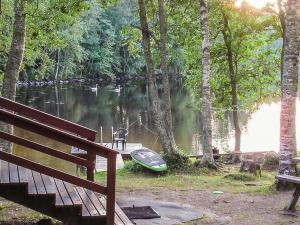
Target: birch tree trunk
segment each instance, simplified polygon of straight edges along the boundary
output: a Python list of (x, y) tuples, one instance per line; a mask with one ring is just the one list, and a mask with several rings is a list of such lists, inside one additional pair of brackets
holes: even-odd
[[(26, 16), (25, 12), (26, 0), (14, 0), (14, 15), (13, 34), (11, 46), (8, 58), (6, 65), (3, 84), (2, 91), (2, 96), (11, 100), (15, 100), (16, 90), (16, 84), (18, 80), (20, 68), (23, 60), (23, 56), (25, 48), (26, 21)], [(12, 146), (9, 142), (5, 141), (0, 141), (0, 148), (2, 147), (4, 151), (11, 152), (12, 150)], [(14, 128), (10, 125), (0, 122), (0, 129), (5, 132), (12, 133)]]
[(142, 39), (145, 61), (146, 61), (147, 75), (148, 79), (149, 89), (150, 102), (153, 114), (154, 121), (156, 126), (163, 149), (166, 154), (172, 153), (176, 151), (173, 147), (172, 142), (168, 135), (164, 118), (164, 114), (161, 109), (156, 82), (154, 71), (154, 66), (152, 58), (151, 50), (150, 37), (150, 32), (148, 26), (145, 4), (144, 0), (138, 0), (139, 8), (139, 14), (141, 26), (142, 34)]
[(202, 122), (203, 136), (204, 134), (203, 141), (203, 157), (201, 163), (203, 165), (214, 165), (214, 161), (212, 149), (212, 132), (211, 117), (212, 117), (211, 113), (210, 90), (210, 57), (209, 46), (210, 48), (209, 35), (208, 16), (207, 1), (205, 0), (199, 0), (200, 9), (200, 25), (202, 37), (202, 88), (201, 86), (202, 94), (202, 118), (203, 118)]
[(296, 156), (297, 147), (296, 140), (296, 103), (297, 95), (298, 73), (298, 68), (300, 47), (299, 35), (300, 23), (299, 19), (300, 9), (300, 0), (288, 0), (287, 5), (286, 22), (286, 26), (285, 39), (283, 72), (281, 100), (280, 129), (280, 150), (279, 173), (280, 174), (296, 175), (296, 168), (294, 163), (292, 162), (292, 158)]
[(164, 5), (164, 0), (158, 0), (159, 9), (159, 13), (160, 35), (160, 63), (162, 73), (163, 89), (163, 100), (162, 109), (164, 109), (165, 127), (167, 133), (171, 143), (173, 149), (177, 149), (177, 148), (173, 132), (172, 117), (171, 105), (170, 90), (167, 61), (167, 31), (165, 14)]

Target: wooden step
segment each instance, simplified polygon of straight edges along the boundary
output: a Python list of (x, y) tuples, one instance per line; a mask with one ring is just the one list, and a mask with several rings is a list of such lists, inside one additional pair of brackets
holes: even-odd
[[(0, 160), (0, 196), (40, 212), (69, 224), (80, 225), (78, 224), (93, 225), (105, 224), (106, 216), (106, 196), (100, 194), (84, 188), (80, 187), (74, 185), (25, 168)], [(117, 204), (116, 203), (115, 216), (115, 225), (132, 225), (131, 221), (130, 221)]]

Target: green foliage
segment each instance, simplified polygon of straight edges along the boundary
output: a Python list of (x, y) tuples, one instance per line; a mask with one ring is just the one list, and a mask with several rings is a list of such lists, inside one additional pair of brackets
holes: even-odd
[[(211, 0), (209, 6), (210, 49), (211, 55), (211, 98), (214, 111), (218, 111), (217, 116), (224, 115), (224, 111), (231, 111), (231, 88), (228, 64), (227, 59), (227, 52), (222, 33), (224, 26), (222, 11), (228, 16), (230, 31), (229, 35), (232, 47), (234, 65), (236, 73), (238, 101), (240, 110), (247, 110), (251, 111), (255, 110), (258, 104), (264, 101), (266, 97), (278, 96), (280, 84), (280, 66), (281, 38), (278, 26), (278, 17), (270, 12), (258, 10), (246, 4), (239, 8), (235, 6), (235, 1)], [(201, 103), (200, 89), (201, 73), (201, 57), (200, 52), (201, 40), (200, 35), (199, 12), (197, 7), (193, 7), (186, 1), (171, 1), (172, 6), (172, 13), (169, 19), (169, 29), (173, 32), (169, 32), (176, 40), (183, 52), (183, 72), (187, 79), (186, 84), (193, 92), (195, 102), (199, 107)]]
[(249, 181), (255, 181), (257, 179), (254, 175), (246, 173), (233, 173), (229, 174), (223, 177), (226, 179), (234, 180), (239, 181), (244, 181), (242, 182)]
[(180, 151), (178, 151), (178, 152), (170, 154), (165, 154), (164, 153), (163, 158), (166, 162), (168, 167), (168, 170), (173, 172), (178, 171), (184, 171), (191, 167), (191, 162), (189, 159), (189, 157)]
[(130, 161), (125, 161), (125, 164), (123, 169), (127, 171), (129, 171), (133, 173), (143, 173), (145, 172), (145, 168), (144, 167), (133, 160), (128, 160)]
[[(135, 67), (143, 67), (140, 63), (135, 65), (128, 52), (128, 48), (120, 34), (123, 25), (129, 22), (133, 16), (129, 7), (127, 11), (126, 1), (100, 1), (96, 0), (90, 1), (69, 1), (56, 0), (48, 2), (42, 1), (37, 3), (34, 1), (29, 1), (26, 9), (26, 47), (20, 80), (30, 80), (46, 78), (55, 79), (66, 79), (78, 76), (86, 76), (90, 74), (104, 74), (111, 75), (122, 71), (126, 72), (129, 70), (138, 71)], [(13, 19), (13, 1), (2, 2), (2, 13), (0, 23), (0, 73), (3, 73), (11, 42)]]
[(279, 165), (279, 154), (274, 152), (275, 153), (272, 152), (268, 153), (267, 153), (264, 158), (263, 168), (264, 170), (273, 171), (277, 170)]
[(0, 86), (2, 84), (4, 77), (4, 73), (0, 73)]

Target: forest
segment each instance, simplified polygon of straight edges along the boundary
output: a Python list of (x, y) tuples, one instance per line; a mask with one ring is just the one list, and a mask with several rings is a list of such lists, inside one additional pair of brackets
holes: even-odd
[[(139, 16), (140, 9), (136, 1), (52, 1), (48, 2), (34, 1), (24, 1), (23, 10), (26, 15), (25, 47), (23, 63), (20, 65), (19, 82), (46, 81), (41, 83), (61, 82), (68, 80), (86, 78), (93, 79), (132, 79), (145, 77), (146, 69), (149, 65), (144, 55), (142, 32), (144, 28), (140, 25)], [(283, 69), (283, 62), (286, 9), (286, 1), (266, 5), (260, 9), (244, 1), (238, 3), (234, 1), (217, 1), (208, 1), (208, 35), (210, 71), (209, 83), (204, 85), (210, 85), (209, 108), (233, 111), (233, 117), (236, 143), (234, 151), (240, 151), (240, 143), (241, 129), (239, 124), (238, 111), (245, 110), (254, 110), (270, 96), (279, 96), (281, 80)], [(200, 46), (205, 43), (201, 36), (205, 31), (200, 27), (198, 1), (170, 1), (161, 4), (164, 16), (163, 20), (159, 16), (159, 2), (145, 1), (146, 26), (151, 57), (151, 66), (156, 77), (166, 74), (171, 80), (177, 77), (183, 77), (186, 86), (191, 90), (196, 104), (201, 109), (201, 99), (205, 100), (200, 87), (204, 70), (201, 66), (201, 59), (204, 55), (200, 50)], [(19, 2), (7, 1), (1, 1), (1, 43), (0, 78), (3, 80), (12, 39), (14, 5)], [(166, 89), (164, 102), (167, 98), (168, 87)], [(162, 83), (166, 84), (165, 79), (159, 79)]]
[[(276, 190), (283, 190), (295, 187), (293, 208), (299, 197), (299, 184), (297, 160), (296, 109), (298, 98), (298, 83), (300, 43), (300, 0), (292, 0), (240, 1), (234, 0), (65, 0), (0, 0), (0, 84), (1, 96), (14, 101), (19, 100), (23, 89), (48, 91), (55, 86), (56, 116), (60, 116), (59, 106), (66, 103), (59, 101), (59, 91), (69, 84), (79, 84), (78, 90), (88, 90), (97, 94), (108, 87), (115, 86), (110, 94), (102, 95), (105, 102), (100, 103), (92, 109), (88, 108), (76, 109), (84, 111), (103, 111), (97, 114), (103, 124), (101, 116), (114, 120), (119, 112), (123, 126), (129, 128), (137, 122), (143, 124), (144, 118), (142, 112), (150, 111), (154, 127), (147, 128), (149, 132), (155, 133), (161, 148), (159, 150), (171, 171), (167, 179), (181, 173), (189, 176), (206, 171), (208, 176), (221, 173), (227, 170), (224, 163), (219, 161), (220, 153), (231, 155), (230, 165), (238, 166), (241, 172), (254, 172), (256, 181), (257, 172), (264, 169), (262, 163), (243, 158), (243, 153), (250, 150), (242, 148), (242, 137), (247, 131), (241, 114), (246, 113), (250, 119), (251, 114), (259, 110), (261, 106), (271, 101), (280, 101), (280, 118), (274, 118), (279, 124), (279, 135), (273, 139), (279, 141), (278, 149), (270, 149), (277, 154), (275, 170), (266, 172), (266, 183), (271, 181)], [(200, 130), (201, 157), (196, 156), (192, 161), (178, 141), (178, 123), (175, 119), (175, 112), (180, 111), (179, 104), (183, 107), (191, 107), (196, 111), (200, 121), (195, 122)], [(215, 128), (214, 120), (224, 118), (225, 114), (230, 119), (234, 144), (232, 149), (219, 149), (214, 146)], [(136, 121), (124, 119), (130, 110), (121, 104), (114, 109), (100, 109), (116, 104), (127, 89), (126, 97), (138, 100), (143, 107)], [(184, 90), (188, 93), (189, 104), (174, 103), (174, 96)], [(1, 132), (9, 134), (20, 133), (2, 120), (0, 124)], [(1, 140), (0, 146), (6, 152), (13, 153), (15, 148), (10, 142)], [(124, 166), (132, 172), (141, 170), (130, 162)], [(135, 85), (141, 85), (145, 97), (134, 89)], [(121, 181), (121, 187), (130, 185), (117, 173)], [(136, 110), (134, 104), (127, 99), (128, 108)], [(87, 85), (88, 89), (81, 89), (81, 84)], [(99, 180), (107, 175), (97, 174)], [(43, 108), (50, 103), (43, 100)], [(270, 179), (270, 175), (278, 177)]]

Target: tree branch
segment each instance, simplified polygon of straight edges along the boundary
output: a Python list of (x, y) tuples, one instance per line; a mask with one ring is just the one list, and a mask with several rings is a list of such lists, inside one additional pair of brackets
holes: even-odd
[(147, 32), (145, 33), (149, 34), (150, 38), (151, 36), (155, 42), (158, 47), (159, 45), (159, 41), (155, 36), (153, 32), (148, 29), (149, 30), (144, 30), (140, 27), (135, 25), (131, 25), (131, 27), (139, 30), (142, 31)]

